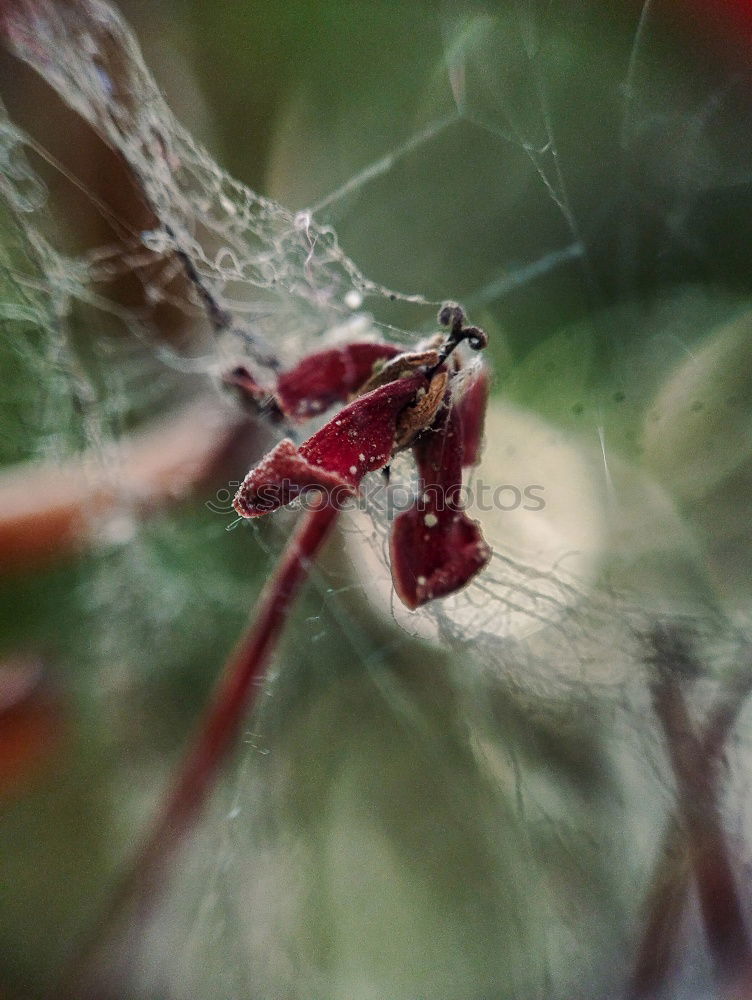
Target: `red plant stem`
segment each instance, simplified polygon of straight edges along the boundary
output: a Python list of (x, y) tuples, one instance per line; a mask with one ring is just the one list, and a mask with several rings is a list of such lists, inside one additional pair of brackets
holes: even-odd
[(65, 976), (65, 987), (57, 997), (92, 995), (81, 988), (81, 978), (108, 940), (119, 919), (128, 914), (137, 924), (144, 919), (166, 876), (169, 861), (191, 829), (211, 794), (222, 766), (234, 746), (240, 730), (262, 686), (266, 668), (295, 599), (307, 575), (309, 567), (329, 535), (339, 513), (335, 506), (322, 502), (321, 506), (309, 511), (288, 544), (275, 573), (264, 588), (249, 628), (225, 666), (208, 708), (199, 724), (197, 734), (179, 766), (166, 799), (139, 852), (112, 896), (107, 912), (97, 928), (95, 941), (76, 956), (72, 975)]
[[(660, 671), (652, 686), (654, 708), (666, 735), (668, 752), (677, 787), (679, 817), (686, 838), (688, 866), (695, 877), (707, 942), (721, 986), (729, 987), (752, 971), (752, 952), (742, 906), (738, 895), (718, 801), (717, 766), (720, 750), (716, 726), (701, 742), (695, 736), (679, 683), (668, 671)], [(678, 917), (677, 885), (665, 888), (671, 893), (666, 909), (668, 918)], [(703, 749), (710, 749), (715, 760), (702, 759)], [(719, 714), (717, 720), (728, 724), (729, 712)]]
[[(673, 812), (664, 831), (656, 870), (653, 876), (645, 907), (646, 917), (633, 974), (631, 996), (636, 998), (657, 996), (669, 976), (677, 931), (679, 927), (692, 872), (684, 828), (679, 815)], [(727, 740), (735, 725), (746, 699), (752, 691), (752, 671), (740, 670), (734, 682), (708, 715), (693, 766), (705, 769), (713, 781), (718, 780)]]
[(307, 575), (308, 568), (326, 539), (338, 515), (337, 507), (327, 504), (309, 512), (289, 542), (276, 573), (267, 584), (261, 596), (253, 623), (224, 668), (212, 700), (199, 726), (198, 736), (180, 766), (171, 791), (138, 858), (137, 868), (140, 878), (161, 865), (201, 811), (214, 785), (220, 768), (235, 742), (241, 726), (262, 685), (266, 666), (299, 589)]

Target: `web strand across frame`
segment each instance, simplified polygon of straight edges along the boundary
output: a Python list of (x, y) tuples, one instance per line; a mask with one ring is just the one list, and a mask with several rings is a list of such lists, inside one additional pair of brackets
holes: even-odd
[[(144, 64), (134, 38), (115, 10), (96, 0), (64, 4), (31, 1), (10, 5), (2, 14), (3, 34), (15, 55), (33, 67), (127, 164), (157, 223), (152, 230), (133, 234), (130, 255), (118, 247), (116, 261), (101, 252), (88, 265), (94, 281), (98, 271), (153, 266), (155, 256), (166, 261), (174, 254), (181, 262), (217, 333), (232, 333), (263, 358), (291, 356), (352, 312), (344, 300), (348, 292), (425, 302), (420, 296), (401, 296), (369, 282), (339, 248), (334, 231), (317, 225), (309, 212), (293, 214), (280, 205), (253, 192), (225, 175), (175, 120)], [(19, 132), (10, 126), (5, 133), (14, 145), (24, 144)]]

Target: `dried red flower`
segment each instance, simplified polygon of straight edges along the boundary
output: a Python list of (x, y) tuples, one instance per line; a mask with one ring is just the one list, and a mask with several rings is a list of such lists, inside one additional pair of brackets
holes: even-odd
[[(487, 564), (492, 552), (483, 539), (479, 525), (464, 513), (460, 500), (463, 468), (478, 461), (488, 383), (482, 368), (471, 376), (456, 400), (450, 384), (459, 369), (448, 370), (447, 357), (463, 339), (478, 349), (486, 344), (484, 332), (464, 325), (464, 315), (457, 305), (444, 306), (439, 319), (452, 330), (442, 345), (403, 355), (392, 344), (356, 344), (312, 354), (279, 378), (271, 403), (279, 415), (302, 420), (359, 391), (359, 395), (299, 447), (286, 437), (248, 473), (233, 502), (241, 517), (259, 517), (289, 503), (306, 491), (322, 490), (328, 503), (338, 506), (355, 493), (366, 473), (385, 467), (395, 452), (411, 446), (418, 466), (421, 494), (413, 507), (395, 520), (391, 542), (392, 577), (398, 597), (411, 609), (460, 589)], [(228, 379), (257, 404), (270, 405), (270, 398), (244, 369), (236, 369)]]
[(291, 439), (284, 439), (255, 467), (250, 471), (236, 494), (233, 506), (241, 516), (252, 517), (262, 515), (289, 503), (307, 489), (325, 489), (334, 500), (339, 489), (346, 495), (352, 495), (365, 474), (383, 467), (390, 459), (394, 450), (399, 415), (429, 384), (425, 374), (417, 373), (388, 383), (354, 400), (297, 449)]

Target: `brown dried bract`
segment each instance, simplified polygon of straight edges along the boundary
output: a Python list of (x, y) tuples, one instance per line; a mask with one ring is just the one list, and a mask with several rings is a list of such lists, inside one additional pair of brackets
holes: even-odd
[(380, 368), (359, 388), (356, 395), (361, 396), (381, 386), (411, 374), (421, 367), (431, 368), (439, 363), (439, 353), (433, 349), (428, 351), (401, 354), (387, 362)]
[(399, 416), (396, 427), (395, 451), (409, 447), (420, 432), (431, 425), (439, 409), (443, 403), (448, 382), (448, 372), (440, 371), (434, 375), (428, 387), (423, 395), (419, 395), (415, 403), (405, 408)]

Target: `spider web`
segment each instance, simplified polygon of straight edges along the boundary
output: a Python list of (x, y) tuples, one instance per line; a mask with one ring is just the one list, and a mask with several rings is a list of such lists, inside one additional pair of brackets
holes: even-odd
[[(263, 197), (227, 175), (172, 115), (122, 17), (106, 3), (26, 0), (3, 12), (9, 45), (118, 156), (136, 187), (148, 224), (138, 229), (74, 177), (118, 238), (80, 252), (66, 243), (64, 209), (50, 192), (45, 169), (65, 169), (37, 138), (3, 113), (0, 138), (3, 195), (2, 312), (8, 355), (45, 386), (20, 402), (39, 413), (33, 434), (7, 434), (7, 461), (91, 452), (118, 488), (118, 444), (130, 429), (197, 392), (212, 377), (243, 360), (263, 382), (320, 343), (386, 334), (408, 344), (424, 333), (440, 300), (457, 295), (493, 336), (496, 366), (511, 369), (492, 404), (484, 461), (469, 483), (544, 483), (548, 503), (543, 512), (479, 515), (495, 554), (490, 568), (465, 591), (412, 616), (395, 606), (387, 570), (388, 516), (374, 501), (345, 525), (345, 550), (319, 570), (233, 778), (218, 798), (140, 955), (138, 995), (321, 998), (615, 995), (627, 970), (607, 971), (635, 935), (634, 883), (648, 880), (656, 835), (672, 802), (671, 783), (646, 691), (645, 634), (665, 620), (692, 636), (707, 671), (700, 710), (744, 663), (747, 591), (734, 601), (722, 583), (727, 536), (714, 538), (707, 494), (681, 495), (640, 461), (639, 435), (645, 413), (682, 362), (702, 353), (708, 330), (743, 317), (745, 288), (718, 281), (709, 240), (695, 218), (708, 197), (749, 175), (741, 141), (730, 161), (717, 120), (740, 99), (735, 75), (703, 82), (664, 110), (677, 85), (656, 61), (652, 4), (630, 13), (612, 90), (598, 107), (607, 123), (592, 138), (608, 161), (602, 173), (578, 166), (584, 138), (567, 124), (566, 94), (593, 99), (576, 60), (611, 42), (594, 16), (568, 29), (554, 4), (452, 5), (419, 24), (435, 71), (407, 112), (390, 111), (383, 128), (332, 155), (319, 150), (304, 170), (290, 170), (321, 109), (292, 99), (280, 123), (270, 182), (281, 200)], [(165, 622), (186, 622), (199, 605), (240, 620), (249, 595), (218, 557), (199, 584), (171, 571), (162, 550), (192, 552), (178, 525), (143, 526), (127, 503), (101, 532), (105, 557), (84, 586), (92, 622), (105, 622), (94, 659), (132, 671)], [(706, 457), (702, 476), (718, 485), (738, 477), (727, 504), (737, 522), (748, 454), (739, 446), (733, 455)], [(747, 752), (740, 738), (727, 810), (742, 832), (749, 827), (739, 808)], [(190, 337), (165, 339), (154, 316), (165, 305), (177, 310)], [(342, 133), (368, 131), (362, 91), (343, 110)], [(111, 283), (134, 276), (144, 295), (137, 309), (111, 294)], [(99, 324), (110, 356), (92, 360), (81, 335)], [(256, 562), (280, 548), (273, 528), (253, 537)], [(397, 462), (390, 490), (413, 490), (410, 466)], [(402, 216), (413, 222), (410, 247), (393, 230)], [(640, 151), (668, 134), (651, 158)]]

